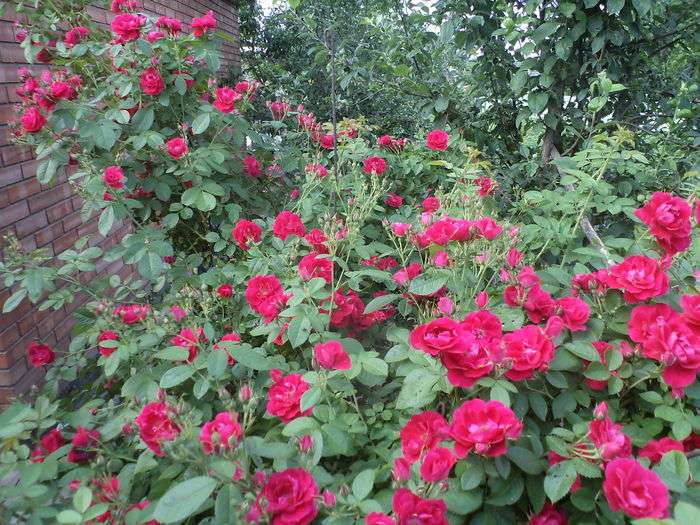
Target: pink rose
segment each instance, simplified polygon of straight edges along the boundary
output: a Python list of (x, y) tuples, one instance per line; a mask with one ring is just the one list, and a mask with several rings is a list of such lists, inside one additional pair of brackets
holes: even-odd
[(650, 518), (664, 519), (668, 517), (670, 504), (668, 489), (656, 473), (644, 467), (634, 459), (617, 459), (607, 464), (603, 486), (603, 491), (610, 507), (614, 511), (621, 511), (633, 519)]
[(443, 130), (436, 129), (429, 132), (426, 137), (426, 144), (428, 148), (434, 151), (444, 151), (448, 149), (449, 141), (449, 137), (448, 133)]
[(330, 370), (349, 370), (352, 366), (351, 359), (339, 341), (332, 340), (325, 343), (319, 343), (314, 346), (314, 358), (322, 368)]

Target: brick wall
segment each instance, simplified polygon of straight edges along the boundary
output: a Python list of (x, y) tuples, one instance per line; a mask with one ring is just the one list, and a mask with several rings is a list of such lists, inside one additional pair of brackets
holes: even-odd
[[(49, 186), (41, 185), (35, 178), (38, 162), (32, 159), (31, 151), (12, 144), (7, 122), (14, 116), (14, 106), (19, 100), (14, 91), (19, 83), (17, 68), (24, 63), (23, 52), (15, 40), (12, 13), (6, 13), (0, 20), (0, 237), (9, 232), (13, 233), (27, 250), (42, 248), (54, 257), (71, 246), (79, 238), (96, 231), (96, 219), (84, 225), (80, 219), (81, 199), (74, 195), (64, 173)], [(66, 349), (70, 339), (72, 311), (79, 306), (80, 302), (59, 310), (37, 311), (26, 300), (10, 314), (0, 314), (0, 405), (5, 404), (15, 395), (25, 391), (41, 380), (41, 371), (30, 366), (26, 359), (26, 348), (32, 340), (38, 340), (58, 349)], [(138, 3), (141, 10), (150, 14), (180, 18), (188, 31), (191, 18), (213, 10), (218, 24), (217, 29), (237, 37), (239, 24), (231, 0), (143, 0)], [(222, 62), (224, 69), (240, 66), (240, 55), (237, 43), (223, 41)], [(108, 24), (114, 15), (107, 10), (92, 6), (89, 10), (94, 20), (102, 24)], [(125, 226), (114, 228), (109, 237), (100, 244), (105, 249), (117, 242), (127, 231)], [(97, 268), (98, 273), (119, 273), (124, 277), (130, 270), (113, 263)], [(0, 283), (0, 306), (12, 293)], [(30, 66), (34, 73), (41, 71), (42, 66)]]

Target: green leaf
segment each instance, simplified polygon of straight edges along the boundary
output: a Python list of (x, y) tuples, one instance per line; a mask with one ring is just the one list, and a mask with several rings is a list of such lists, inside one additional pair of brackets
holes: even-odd
[(160, 499), (157, 504), (153, 515), (153, 519), (165, 524), (173, 523), (181, 521), (195, 513), (206, 501), (214, 490), (217, 484), (215, 479), (205, 476), (200, 476), (185, 481), (172, 486)]
[(108, 205), (108, 206), (104, 208), (100, 215), (98, 222), (98, 230), (100, 234), (106, 237), (113, 225), (115, 216), (113, 207)]
[(189, 350), (186, 348), (178, 346), (173, 346), (162, 349), (152, 356), (158, 359), (176, 361), (185, 361), (189, 356)]
[(467, 468), (462, 475), (460, 480), (461, 486), (465, 491), (468, 491), (476, 488), (483, 482), (485, 475), (484, 469), (482, 465), (478, 463), (469, 463)]
[(521, 92), (527, 81), (528, 77), (528, 72), (525, 70), (519, 70), (511, 76), (510, 85), (512, 91), (517, 94)]
[(559, 24), (555, 22), (545, 22), (538, 27), (534, 32), (532, 36), (533, 40), (538, 44), (544, 40), (552, 35), (559, 28)]
[(442, 288), (446, 281), (444, 278), (428, 278), (419, 276), (410, 283), (409, 289), (409, 293), (422, 296), (427, 296), (436, 292)]
[(191, 377), (195, 371), (194, 367), (187, 365), (182, 365), (170, 369), (165, 372), (161, 378), (160, 383), (160, 387), (166, 389), (176, 386), (180, 384)]
[(65, 510), (60, 512), (56, 515), (56, 519), (58, 523), (65, 524), (77, 524), (83, 522), (83, 518), (81, 514), (74, 510), (70, 509), (71, 510)]
[(322, 393), (319, 388), (314, 387), (304, 393), (301, 398), (300, 403), (300, 410), (303, 412), (315, 406), (321, 398)]
[(226, 353), (222, 350), (215, 350), (210, 352), (207, 358), (207, 366), (210, 377), (211, 376), (214, 378), (218, 378), (223, 374), (227, 367), (228, 361), (228, 357)]
[[(225, 345), (229, 352), (237, 362), (246, 367), (255, 370), (269, 370), (271, 366), (266, 357), (266, 356), (257, 349), (253, 349), (248, 345)], [(219, 344), (224, 346), (225, 342)]]
[(544, 485), (545, 493), (552, 502), (555, 503), (567, 495), (576, 478), (577, 473), (573, 465), (568, 461), (563, 461), (551, 467), (548, 471), (544, 481)]
[(202, 113), (193, 120), (192, 125), (192, 134), (200, 134), (204, 132), (209, 127), (210, 123), (210, 113)]
[(397, 294), (387, 294), (385, 295), (379, 296), (370, 301), (365, 307), (364, 314), (368, 314), (380, 310), (389, 304), (401, 297), (401, 295)]
[(652, 0), (632, 0), (632, 4), (641, 17), (644, 17), (650, 10), (652, 6)]
[(27, 289), (21, 288), (11, 295), (5, 302), (3, 306), (2, 312), (6, 313), (10, 312), (16, 308), (27, 295)]
[(381, 359), (374, 357), (365, 358), (362, 361), (362, 365), (365, 371), (371, 374), (382, 377), (386, 377), (388, 374), (388, 364)]
[(515, 446), (510, 446), (507, 451), (507, 455), (511, 460), (514, 463), (522, 470), (528, 474), (535, 475), (540, 473), (544, 470), (543, 463), (533, 452), (523, 447)]
[(352, 484), (352, 490), (353, 494), (358, 501), (365, 499), (370, 493), (373, 487), (375, 478), (375, 469), (366, 469), (357, 475)]
[(442, 113), (446, 111), (448, 107), (449, 103), (449, 99), (447, 97), (441, 96), (435, 101), (434, 105), (435, 111), (438, 113)]
[(73, 504), (78, 512), (83, 513), (87, 510), (90, 505), (92, 501), (92, 493), (89, 487), (85, 486), (80, 486), (76, 492), (73, 497)]
[(291, 437), (306, 434), (310, 434), (313, 430), (317, 430), (319, 428), (316, 420), (310, 417), (299, 417), (288, 423), (284, 428), (281, 434), (287, 437)]
[(432, 390), (440, 378), (431, 371), (424, 368), (418, 368), (413, 370), (404, 378), (403, 385), (398, 397), (396, 404), (397, 409), (419, 408), (431, 402), (435, 395)]
[(625, 4), (625, 0), (607, 0), (607, 9), (608, 13), (613, 14), (618, 14), (623, 8)]
[(153, 109), (149, 108), (144, 108), (142, 107), (135, 113), (131, 121), (131, 123), (137, 133), (142, 133), (150, 129), (154, 121), (154, 113)]
[(540, 114), (544, 110), (547, 105), (549, 99), (549, 95), (545, 92), (531, 92), (528, 96), (528, 101), (527, 105), (533, 114)]
[(571, 343), (567, 343), (565, 346), (571, 353), (581, 358), (591, 362), (599, 362), (600, 360), (599, 354), (591, 344), (591, 343), (584, 341), (572, 341)]
[(310, 320), (304, 316), (302, 317), (296, 317), (290, 322), (286, 332), (287, 337), (292, 347), (295, 348), (303, 344), (307, 340), (311, 330), (311, 325)]
[(686, 501), (679, 501), (674, 508), (674, 519), (680, 524), (700, 524), (700, 508), (697, 507)]

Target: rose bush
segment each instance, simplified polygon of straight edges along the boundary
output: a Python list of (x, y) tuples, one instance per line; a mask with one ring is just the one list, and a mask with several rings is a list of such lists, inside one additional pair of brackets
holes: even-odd
[[(115, 0), (111, 34), (102, 33), (76, 12), (68, 27), (47, 23), (60, 17), (59, 4), (43, 5), (32, 13), (23, 44), (31, 59), (41, 54), (54, 68), (40, 79), (25, 71), (17, 139), (36, 148), (43, 161), (38, 175), (45, 181), (65, 167), (85, 198), (85, 218), (97, 217), (100, 233), (107, 236), (116, 220), (130, 220), (133, 231), (105, 255), (87, 239), (61, 257), (63, 267), (50, 268), (40, 254), (15, 254), (1, 266), (7, 283), (17, 289), (3, 307), (9, 311), (25, 298), (57, 309), (87, 292), (68, 353), (34, 342), (27, 350), (32, 365), (47, 368), (45, 385), (0, 414), (2, 523), (222, 523), (420, 525), (451, 523), (694, 523), (699, 513), (700, 443), (700, 339), (697, 234), (696, 198), (656, 193), (638, 210), (639, 226), (609, 266), (593, 256), (587, 263), (542, 265), (542, 251), (529, 251), (518, 230), (528, 225), (496, 215), (496, 181), (487, 164), (458, 134), (437, 129), (416, 138), (375, 137), (361, 122), (343, 121), (337, 131), (285, 100), (256, 101), (254, 81), (227, 86), (217, 82), (216, 21), (211, 13), (195, 18), (187, 35), (178, 20), (143, 17), (135, 2)], [(79, 279), (101, 257), (134, 265), (142, 281), (109, 276), (84, 286)], [(255, 104), (269, 108), (269, 121), (246, 122), (245, 112)]]

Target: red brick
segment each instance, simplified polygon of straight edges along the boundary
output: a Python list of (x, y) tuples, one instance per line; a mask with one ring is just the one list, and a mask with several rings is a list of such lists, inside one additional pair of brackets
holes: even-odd
[(21, 201), (4, 208), (0, 211), (0, 227), (8, 226), (29, 215), (29, 209), (26, 201)]
[(47, 226), (48, 222), (45, 214), (43, 211), (38, 213), (33, 214), (26, 218), (19, 221), (15, 224), (15, 227), (18, 238), (24, 238), (33, 233)]
[(10, 203), (13, 203), (27, 198), (32, 195), (41, 191), (41, 186), (37, 179), (31, 179), (29, 180), (14, 184), (6, 188), (5, 191)]
[(71, 199), (67, 199), (51, 207), (46, 210), (48, 220), (50, 224), (61, 220), (73, 211), (73, 207), (71, 205)]
[(5, 369), (0, 369), (0, 387), (11, 386), (15, 385), (22, 377), (28, 371), (26, 359), (24, 358), (20, 358), (13, 364), (11, 368)]
[(22, 172), (20, 166), (11, 166), (4, 168), (0, 169), (0, 188), (4, 187), (19, 181), (22, 179)]
[(38, 247), (42, 247), (50, 243), (64, 233), (64, 230), (61, 222), (54, 223), (56, 224), (51, 224), (47, 227), (39, 231), (35, 235), (35, 240)]
[(71, 187), (67, 184), (62, 184), (35, 195), (28, 199), (29, 207), (32, 212), (43, 210), (58, 202), (63, 200), (71, 195)]
[(57, 239), (53, 242), (53, 246), (54, 254), (58, 255), (67, 249), (72, 248), (74, 244), (78, 238), (78, 233), (75, 231), (71, 231), (66, 233), (62, 236)]

